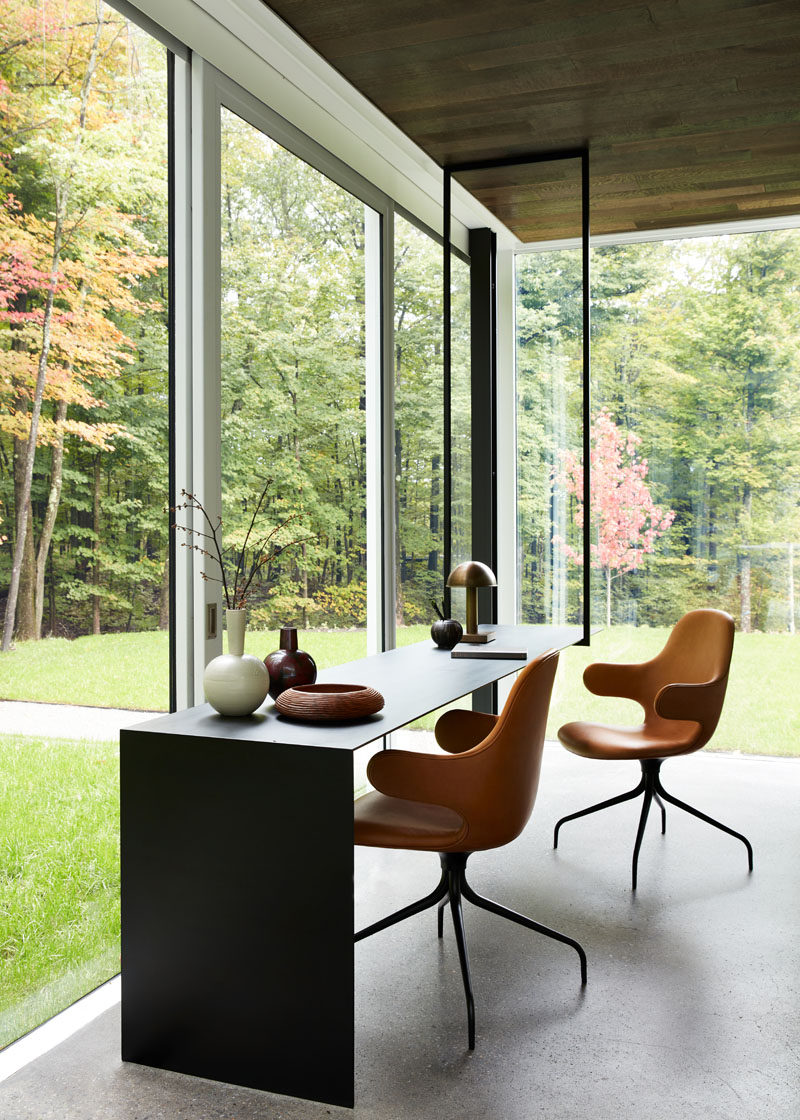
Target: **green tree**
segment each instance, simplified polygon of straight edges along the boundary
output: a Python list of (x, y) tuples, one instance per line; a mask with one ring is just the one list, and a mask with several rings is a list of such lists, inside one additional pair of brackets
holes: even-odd
[[(7, 650), (14, 632), (18, 603), (22, 606), (18, 636), (39, 637), (42, 624), (45, 576), (62, 498), (66, 442), (71, 436), (109, 454), (124, 425), (108, 418), (103, 386), (131, 362), (132, 341), (124, 331), (151, 306), (139, 298), (137, 284), (164, 264), (145, 235), (143, 215), (164, 208), (164, 172), (159, 173), (158, 144), (166, 141), (152, 127), (152, 107), (138, 104), (143, 89), (130, 76), (139, 67), (128, 23), (101, 3), (75, 2), (68, 11), (49, 0), (44, 4), (18, 3), (5, 7), (3, 17), (8, 46), (0, 58), (8, 95), (3, 101), (7, 200), (15, 205), (5, 209), (16, 225), (16, 244), (24, 246), (43, 279), (15, 299), (4, 315), (10, 329), (0, 344), (8, 374), (0, 414), (0, 427), (13, 441), (15, 534), (2, 645)], [(95, 616), (99, 595), (99, 555), (93, 567)]]

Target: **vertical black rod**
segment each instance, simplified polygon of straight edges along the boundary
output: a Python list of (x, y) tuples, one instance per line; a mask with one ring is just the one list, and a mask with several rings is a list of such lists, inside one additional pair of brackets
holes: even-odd
[(443, 557), (444, 613), (446, 618), (451, 616), (451, 594), (446, 582), (452, 567), (451, 504), (452, 496), (451, 389), (451, 174), (445, 167), (443, 173), (443, 508)]
[[(498, 571), (497, 476), (497, 428), (498, 422), (497, 399), (497, 347), (498, 325), (497, 300), (497, 235), (492, 233), (491, 242), (491, 368), (491, 415), (492, 437), (491, 476), (492, 480), (491, 493), (491, 567), (494, 572)], [(488, 710), (495, 715), (499, 713), (499, 702), (498, 681), (491, 684), (491, 698)], [(497, 586), (491, 589), (491, 612), (490, 623), (498, 624), (498, 605)]]
[(583, 506), (584, 510), (583, 543), (584, 566), (583, 579), (583, 636), (581, 644), (589, 646), (591, 631), (591, 566), (590, 562), (591, 524), (591, 481), (590, 477), (591, 431), (590, 392), (590, 303), (590, 215), (589, 160), (588, 149), (581, 154), (582, 237), (583, 355), (582, 392), (583, 451)]
[[(386, 407), (387, 377), (395, 378), (394, 364), (387, 370), (386, 355), (386, 335), (387, 329), (386, 316), (387, 304), (385, 292), (386, 242), (386, 216), (382, 212), (379, 216), (379, 251), (378, 274), (380, 278), (379, 323), (379, 363), (380, 367), (379, 386), (379, 417), (380, 443), (378, 454), (382, 464), (386, 464), (386, 427), (384, 422)], [(389, 578), (386, 555), (382, 552), (380, 569), (380, 629), (379, 648), (381, 652), (387, 650), (387, 594), (389, 587)], [(385, 547), (387, 539), (386, 510), (386, 503), (381, 496), (380, 505), (380, 522), (379, 535), (382, 551)], [(382, 738), (383, 748), (387, 748), (387, 737)], [(399, 580), (399, 572), (395, 570), (394, 581)], [(396, 563), (396, 556), (392, 555), (392, 564)], [(367, 206), (365, 202), (365, 227)], [(383, 481), (384, 472), (380, 474)]]
[[(497, 475), (496, 374), (496, 235), (488, 228), (469, 230), (470, 284), (470, 409), (471, 469), (471, 541), (469, 555), (497, 571), (496, 479)], [(480, 623), (497, 624), (497, 591), (493, 589), (479, 596), (478, 619)], [(472, 697), (473, 710), (496, 713), (496, 690), (492, 684), (473, 691)], [(453, 555), (454, 562), (464, 559), (459, 555)]]
[(168, 253), (167, 276), (168, 303), (167, 314), (168, 340), (168, 504), (170, 511), (168, 522), (168, 556), (169, 578), (168, 596), (169, 616), (168, 624), (169, 646), (169, 711), (177, 711), (177, 669), (175, 620), (176, 616), (176, 548), (175, 533), (171, 527), (173, 515), (171, 511), (176, 504), (175, 467), (175, 439), (176, 417), (175, 384), (175, 205), (175, 55), (167, 50), (168, 200)]
[[(497, 403), (497, 347), (498, 325), (497, 290), (497, 236), (494, 232), (491, 237), (490, 259), (491, 309), (491, 352), (490, 356), (491, 398), (491, 480), (491, 568), (496, 573), (498, 564), (497, 525), (497, 424), (498, 420)], [(498, 623), (497, 610), (497, 587), (492, 589), (492, 614), (489, 621), (494, 624)], [(496, 681), (494, 687), (496, 693)]]

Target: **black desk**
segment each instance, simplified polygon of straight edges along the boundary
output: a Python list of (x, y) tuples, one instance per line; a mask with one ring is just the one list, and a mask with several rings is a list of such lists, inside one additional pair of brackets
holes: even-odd
[[(372, 685), (386, 697), (385, 710), (367, 720), (348, 724), (300, 724), (276, 715), (270, 701), (257, 715), (242, 719), (220, 717), (206, 704), (148, 721), (121, 733), (122, 966), (122, 1059), (230, 1083), (342, 1105), (354, 1104), (353, 751), (424, 714), (520, 669), (525, 663), (511, 660), (454, 660), (427, 641), (324, 671), (319, 679)], [(496, 627), (498, 645), (528, 649), (529, 659), (552, 647), (563, 648), (581, 638), (580, 628)]]

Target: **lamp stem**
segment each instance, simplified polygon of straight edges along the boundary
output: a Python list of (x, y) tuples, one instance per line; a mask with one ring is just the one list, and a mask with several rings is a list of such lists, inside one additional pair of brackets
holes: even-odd
[(477, 587), (466, 587), (466, 633), (473, 634), (477, 633)]

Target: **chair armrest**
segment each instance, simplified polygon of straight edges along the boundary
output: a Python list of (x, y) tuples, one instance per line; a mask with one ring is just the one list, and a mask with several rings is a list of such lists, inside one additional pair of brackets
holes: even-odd
[(727, 675), (709, 682), (695, 683), (675, 683), (666, 685), (660, 689), (655, 698), (654, 705), (656, 713), (661, 718), (696, 722), (713, 731), (719, 718), (727, 686)]
[(462, 709), (451, 709), (443, 714), (436, 723), (435, 734), (437, 742), (441, 748), (451, 754), (458, 754), (470, 749), (482, 741), (494, 728), (499, 717), (491, 714)]
[[(455, 765), (460, 772), (463, 760), (445, 755), (433, 755), (394, 749), (382, 751), (372, 757), (367, 768), (368, 779), (377, 790), (387, 796), (431, 804), (444, 805), (455, 809), (458, 798), (454, 796)], [(450, 773), (446, 769), (447, 765), (451, 767)]]
[(647, 663), (636, 664), (602, 663), (592, 663), (584, 670), (583, 681), (586, 688), (595, 695), (619, 697), (638, 700), (641, 694), (641, 687), (647, 668)]

